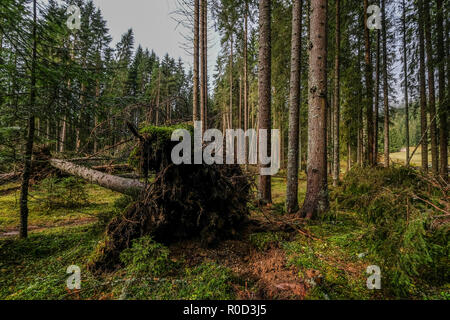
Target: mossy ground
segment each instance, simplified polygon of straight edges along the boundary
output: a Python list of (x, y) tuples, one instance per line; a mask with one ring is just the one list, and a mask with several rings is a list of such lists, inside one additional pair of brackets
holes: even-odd
[[(30, 224), (44, 227), (30, 233), (29, 239), (21, 240), (14, 236), (0, 238), (0, 299), (235, 299), (258, 298), (261, 287), (257, 279), (247, 273), (254, 267), (252, 257), (263, 257), (273, 254), (274, 250), (285, 257), (283, 268), (292, 268), (299, 283), (304, 283), (307, 289), (302, 298), (309, 299), (393, 299), (400, 298), (381, 290), (368, 290), (366, 286), (366, 269), (374, 260), (363, 237), (367, 227), (354, 212), (334, 210), (324, 219), (302, 225), (302, 230), (313, 237), (294, 231), (269, 230), (252, 232), (213, 250), (192, 246), (192, 252), (181, 248), (182, 254), (177, 253), (174, 248), (155, 245), (136, 247), (135, 255), (139, 256), (144, 250), (156, 250), (158, 253), (152, 266), (158, 266), (158, 272), (141, 267), (139, 259), (127, 262), (124, 268), (112, 273), (93, 275), (85, 267), (102, 237), (104, 228), (94, 217), (114, 210), (122, 196), (99, 187), (88, 185), (89, 205), (71, 210), (65, 209), (41, 210), (38, 199), (30, 198)], [(14, 191), (0, 196), (0, 228), (3, 232), (17, 228), (19, 219), (18, 192)], [(274, 204), (268, 210), (271, 217), (284, 218), (285, 179), (282, 173), (273, 179)], [(425, 283), (411, 299), (450, 299), (450, 285), (434, 287)], [(81, 290), (66, 290), (66, 270), (69, 265), (81, 266)], [(238, 262), (231, 261), (228, 249), (246, 245), (249, 249), (240, 256)], [(84, 218), (95, 219), (84, 225), (66, 225), (62, 227), (54, 227), (65, 222)], [(303, 201), (306, 184), (303, 176), (300, 181), (299, 201)], [(262, 220), (264, 215), (255, 208), (252, 213), (253, 218)], [(242, 265), (247, 270), (239, 271)], [(197, 259), (186, 259), (195, 255)]]
[[(108, 212), (112, 210), (114, 203), (121, 195), (95, 185), (87, 185), (86, 189), (87, 193), (87, 203), (81, 207), (75, 208), (65, 208), (61, 207), (50, 210), (46, 207), (41, 193), (32, 187), (29, 199), (29, 225), (31, 229), (36, 228), (41, 228), (52, 227), (60, 225), (71, 224), (85, 220), (95, 220), (98, 214)], [(11, 184), (0, 186), (0, 237), (2, 232), (17, 230), (19, 225), (20, 209), (19, 205), (20, 191), (18, 183), (11, 183)], [(1, 190), (6, 190), (9, 189), (15, 189), (2, 195)]]

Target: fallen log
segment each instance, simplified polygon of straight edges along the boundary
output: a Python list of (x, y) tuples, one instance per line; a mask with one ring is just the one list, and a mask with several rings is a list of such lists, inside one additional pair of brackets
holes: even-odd
[(137, 180), (124, 178), (108, 174), (71, 163), (67, 161), (56, 159), (50, 159), (49, 161), (50, 165), (64, 172), (84, 179), (90, 182), (114, 191), (135, 197), (140, 194), (145, 188), (145, 184)]
[(0, 175), (0, 185), (13, 181), (17, 179), (21, 176), (21, 173), (17, 172), (11, 172), (13, 173), (1, 174)]
[(112, 165), (107, 165), (95, 166), (91, 168), (97, 171), (99, 171), (111, 173), (115, 171), (132, 171), (135, 169), (130, 166), (131, 165), (125, 164), (110, 164)]

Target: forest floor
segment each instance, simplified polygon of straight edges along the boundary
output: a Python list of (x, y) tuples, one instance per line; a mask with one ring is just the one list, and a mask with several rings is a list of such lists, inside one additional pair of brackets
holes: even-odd
[[(105, 219), (123, 199), (121, 195), (93, 185), (86, 185), (88, 197), (86, 204), (77, 209), (47, 208), (37, 192), (31, 192), (30, 209), (30, 234), (28, 240), (20, 240), (17, 236), (19, 213), (17, 184), (2, 186), (0, 192), (0, 299), (392, 299), (382, 290), (368, 290), (366, 284), (366, 267), (372, 264), (371, 257), (360, 238), (365, 228), (354, 212), (335, 212), (333, 219), (306, 223), (297, 217), (286, 215), (284, 211), (285, 177), (273, 177), (273, 205), (265, 208), (252, 208), (250, 222), (237, 239), (223, 241), (215, 248), (202, 248), (197, 240), (184, 241), (167, 246), (169, 254), (164, 260), (164, 277), (149, 273), (140, 279), (132, 269), (125, 268), (109, 273), (94, 275), (85, 268), (98, 242), (102, 239)], [(71, 265), (81, 266), (82, 290), (67, 290), (66, 285), (66, 268)], [(441, 299), (447, 297), (440, 288), (424, 288), (419, 299)], [(306, 188), (305, 176), (300, 179), (299, 201), (303, 201)]]

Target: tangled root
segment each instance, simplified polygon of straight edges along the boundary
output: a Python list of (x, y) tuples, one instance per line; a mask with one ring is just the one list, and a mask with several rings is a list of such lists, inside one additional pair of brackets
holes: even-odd
[[(130, 247), (132, 241), (145, 235), (151, 235), (157, 242), (168, 243), (190, 238), (198, 238), (204, 246), (216, 244), (220, 240), (235, 236), (237, 232), (246, 222), (249, 214), (249, 210), (247, 205), (251, 198), (251, 180), (246, 176), (238, 165), (177, 165), (169, 164), (157, 174), (155, 179), (137, 201), (129, 206), (122, 215), (116, 217), (108, 224), (104, 242), (97, 249), (96, 257), (90, 265), (91, 270), (99, 271), (112, 269), (118, 265), (120, 253), (126, 248)], [(147, 146), (149, 142), (144, 142), (140, 146)], [(150, 162), (140, 161), (145, 165)]]

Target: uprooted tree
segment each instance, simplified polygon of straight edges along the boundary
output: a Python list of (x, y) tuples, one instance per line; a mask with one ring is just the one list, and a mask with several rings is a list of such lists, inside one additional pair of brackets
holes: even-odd
[[(141, 172), (147, 182), (119, 177), (94, 170), (63, 160), (49, 159), (50, 165), (68, 174), (77, 176), (106, 188), (135, 197), (135, 201), (128, 206), (122, 214), (115, 217), (107, 226), (104, 239), (97, 248), (93, 259), (90, 265), (91, 269), (97, 271), (114, 268), (118, 265), (120, 252), (131, 245), (131, 240), (150, 234), (155, 240), (166, 243), (189, 238), (199, 238), (204, 245), (211, 245), (222, 239), (231, 237), (237, 234), (237, 230), (244, 225), (249, 213), (247, 205), (251, 197), (251, 182), (238, 165), (174, 165), (170, 158), (172, 149), (176, 142), (171, 141), (171, 136), (176, 127), (147, 127), (139, 132), (131, 127), (131, 131), (139, 138), (139, 144), (131, 154), (129, 163)], [(155, 173), (154, 179), (148, 179), (149, 173)]]

